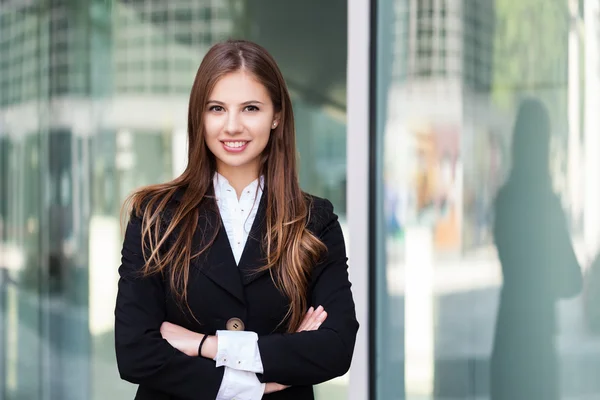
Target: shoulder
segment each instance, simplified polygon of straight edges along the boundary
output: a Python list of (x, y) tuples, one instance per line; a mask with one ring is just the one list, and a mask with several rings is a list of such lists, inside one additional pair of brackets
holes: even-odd
[(335, 212), (333, 205), (328, 199), (319, 197), (306, 193), (305, 196), (309, 210), (308, 222), (307, 227), (313, 232), (318, 235), (322, 235), (329, 228), (338, 223), (338, 217)]
[(328, 199), (319, 197), (305, 192), (304, 194), (312, 212), (323, 213), (333, 213), (334, 209), (333, 205)]
[(157, 212), (162, 222), (168, 222), (175, 213), (179, 206), (186, 188), (179, 187), (168, 190), (160, 190), (153, 188), (149, 190), (145, 189), (140, 190), (133, 195), (132, 200), (132, 205), (130, 214), (130, 218), (143, 220), (145, 216), (154, 216)]

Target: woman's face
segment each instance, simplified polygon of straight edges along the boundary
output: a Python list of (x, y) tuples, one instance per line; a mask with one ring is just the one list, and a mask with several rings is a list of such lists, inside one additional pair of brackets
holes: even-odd
[(243, 70), (239, 70), (223, 76), (216, 84), (209, 96), (204, 112), (204, 119), (205, 137), (207, 145), (216, 158), (217, 170), (222, 174), (226, 174), (233, 169), (244, 169), (250, 173), (258, 175), (260, 163), (260, 157), (268, 142), (271, 132), (279, 123), (279, 115), (275, 112), (273, 104), (266, 88), (251, 74)]

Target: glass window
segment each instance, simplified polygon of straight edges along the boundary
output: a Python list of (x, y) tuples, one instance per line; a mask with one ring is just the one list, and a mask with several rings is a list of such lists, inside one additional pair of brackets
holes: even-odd
[[(378, 399), (557, 399), (594, 398), (600, 396), (600, 386), (594, 369), (600, 365), (600, 158), (600, 113), (600, 5), (597, 1), (513, 0), (425, 3), (446, 24), (444, 54), (449, 73), (402, 79), (390, 73), (419, 55), (430, 45), (428, 36), (417, 36), (415, 44), (399, 33), (406, 18), (419, 18), (422, 6), (402, 17), (389, 18), (396, 1), (377, 1), (376, 114), (376, 223), (375, 388)], [(435, 60), (423, 57), (419, 66)], [(417, 2), (405, 2), (406, 7), (416, 7)]]
[[(292, 94), (295, 112), (302, 188), (315, 195), (330, 198), (346, 231), (346, 2), (309, 3), (322, 16), (317, 23), (304, 2), (263, 1), (258, 9), (269, 9), (268, 13), (249, 12), (246, 2), (232, 2), (232, 6), (197, 1), (175, 2), (157, 1), (135, 2), (123, 1), (93, 1), (71, 9), (61, 2), (50, 2), (47, 11), (52, 18), (41, 18), (32, 12), (32, 25), (22, 33), (22, 9), (14, 2), (0, 2), (0, 48), (0, 89), (0, 127), (0, 344), (0, 399), (133, 399), (136, 387), (120, 379), (117, 369), (113, 342), (114, 304), (122, 239), (119, 211), (124, 198), (139, 186), (170, 180), (181, 174), (186, 154), (187, 101), (196, 71), (204, 53), (217, 38), (244, 37), (264, 45), (278, 61)], [(347, 376), (316, 387), (318, 399), (346, 399)], [(22, 101), (22, 70), (34, 77), (34, 102)], [(36, 50), (21, 54), (22, 41), (34, 42)], [(189, 25), (191, 16), (202, 16), (201, 20)], [(83, 38), (92, 48), (78, 46)]]

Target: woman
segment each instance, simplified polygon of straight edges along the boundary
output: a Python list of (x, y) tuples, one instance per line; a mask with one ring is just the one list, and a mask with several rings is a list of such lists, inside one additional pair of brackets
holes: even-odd
[(294, 121), (290, 98), (282, 76), (273, 58), (261, 46), (245, 41), (229, 41), (212, 46), (199, 67), (190, 97), (188, 123), (189, 163), (184, 173), (173, 181), (140, 189), (130, 199), (132, 210), (123, 245), (115, 326), (116, 353), (121, 378), (140, 385), (135, 399), (314, 399), (312, 386), (348, 372), (358, 329), (348, 275), (344, 241), (338, 220), (330, 202), (301, 192), (297, 175)]

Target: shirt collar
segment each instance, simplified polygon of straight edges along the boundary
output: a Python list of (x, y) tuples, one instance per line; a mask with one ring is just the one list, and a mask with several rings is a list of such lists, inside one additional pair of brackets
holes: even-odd
[[(216, 196), (221, 197), (222, 193), (228, 189), (233, 189), (228, 180), (224, 176), (217, 172), (215, 172), (213, 179), (213, 184)], [(249, 191), (254, 194), (255, 193), (262, 193), (264, 186), (264, 175), (262, 175), (256, 179), (243, 189), (243, 191)]]

